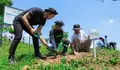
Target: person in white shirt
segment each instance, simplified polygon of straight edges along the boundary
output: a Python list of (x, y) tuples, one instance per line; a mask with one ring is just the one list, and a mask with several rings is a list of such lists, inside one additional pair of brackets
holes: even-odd
[(96, 40), (96, 43), (97, 47), (101, 47), (102, 49), (105, 48), (105, 43), (104, 38), (100, 37)]
[(82, 30), (81, 29), (79, 24), (75, 24), (73, 27), (74, 32), (71, 38), (71, 42), (70, 46), (72, 50), (72, 53), (75, 54), (79, 52), (89, 52), (90, 50), (91, 43), (90, 36), (87, 36), (85, 32)]
[(105, 46), (108, 50), (110, 48), (108, 42), (107, 35), (105, 35)]

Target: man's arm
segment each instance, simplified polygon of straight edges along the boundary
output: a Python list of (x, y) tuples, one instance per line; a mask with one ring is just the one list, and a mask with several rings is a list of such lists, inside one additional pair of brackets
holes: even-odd
[(33, 17), (37, 16), (38, 10), (38, 8), (31, 8), (27, 13), (22, 16), (22, 18), (21, 18), (26, 27), (30, 30), (31, 34), (35, 34), (36, 33), (34, 29), (30, 26), (30, 24), (28, 20), (29, 19)]
[(41, 32), (43, 25), (39, 25), (37, 29), (37, 31), (40, 36), (40, 41), (41, 41), (43, 45), (47, 46), (47, 42), (43, 39)]
[(83, 41), (89, 38), (91, 36), (87, 35), (82, 29), (83, 38), (84, 37)]
[(29, 14), (30, 13), (26, 13), (22, 18), (22, 20), (26, 27), (31, 31), (33, 29), (30, 25), (28, 21), (28, 19), (30, 19), (31, 18)]
[(74, 44), (72, 43), (70, 43), (70, 47), (72, 51), (72, 54), (77, 55), (79, 55), (79, 53), (75, 51), (74, 46)]
[(73, 53), (74, 53), (74, 47), (73, 49), (74, 45), (73, 43), (70, 43), (70, 47)]
[(39, 25), (37, 29), (39, 35), (43, 35), (41, 33), (41, 31), (43, 27), (43, 25)]

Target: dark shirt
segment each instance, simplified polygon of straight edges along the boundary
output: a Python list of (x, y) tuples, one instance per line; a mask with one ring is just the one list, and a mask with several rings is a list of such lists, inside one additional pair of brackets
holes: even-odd
[(55, 41), (56, 43), (60, 43), (60, 42), (63, 38), (63, 30), (56, 31), (54, 28), (54, 35)]
[[(30, 19), (28, 19), (28, 21), (30, 24), (31, 25), (43, 25), (44, 27), (46, 20), (47, 19), (43, 18), (44, 14), (44, 11), (41, 9), (36, 7), (32, 7), (34, 8), (31, 8), (21, 13), (17, 16), (16, 15), (17, 18), (22, 19), (22, 15), (23, 16), (27, 13), (29, 13), (30, 17)], [(21, 21), (22, 21), (23, 20), (21, 20)]]
[(62, 29), (58, 31), (57, 31), (54, 29), (53, 28), (50, 32), (50, 39), (55, 40), (55, 43), (61, 43), (59, 42), (63, 39), (63, 35), (64, 31)]

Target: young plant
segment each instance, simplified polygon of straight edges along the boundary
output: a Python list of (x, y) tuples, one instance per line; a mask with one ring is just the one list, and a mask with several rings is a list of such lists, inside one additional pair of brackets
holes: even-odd
[(62, 57), (61, 62), (62, 64), (66, 64), (66, 57)]
[(112, 65), (116, 65), (118, 61), (117, 58), (111, 58), (109, 61)]

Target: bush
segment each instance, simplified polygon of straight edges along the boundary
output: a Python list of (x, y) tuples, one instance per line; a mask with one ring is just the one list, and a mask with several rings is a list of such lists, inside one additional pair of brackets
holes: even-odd
[(118, 59), (116, 58), (112, 58), (108, 61), (113, 65), (116, 65), (118, 61)]
[(11, 26), (9, 29), (9, 33), (10, 33), (14, 34), (15, 32), (13, 28)]

